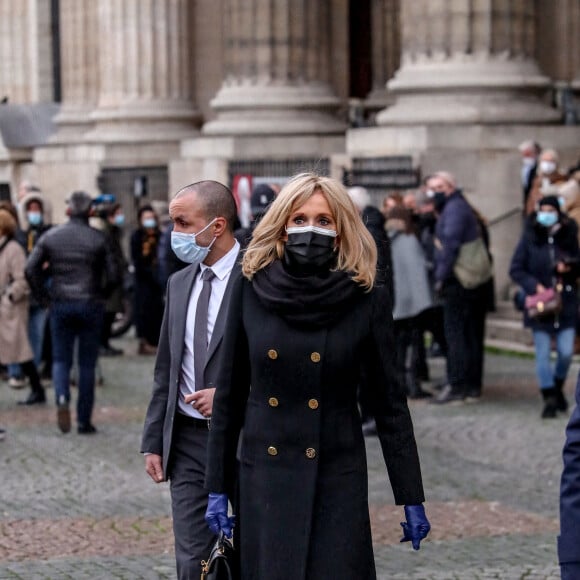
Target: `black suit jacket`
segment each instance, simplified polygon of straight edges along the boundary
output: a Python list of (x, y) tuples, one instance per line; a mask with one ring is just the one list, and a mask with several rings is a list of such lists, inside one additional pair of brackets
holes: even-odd
[[(141, 447), (141, 453), (153, 453), (162, 456), (164, 474), (167, 478), (167, 467), (171, 452), (174, 422), (178, 407), (179, 385), (184, 347), (187, 308), (197, 273), (200, 266), (196, 263), (174, 274), (169, 280), (167, 289), (165, 309), (161, 329), (154, 374), (153, 394), (146, 415)], [(215, 384), (218, 370), (220, 365), (219, 354), (225, 327), (227, 308), (233, 282), (239, 275), (241, 268), (238, 259), (231, 273), (213, 331), (204, 371), (205, 385), (211, 386)]]

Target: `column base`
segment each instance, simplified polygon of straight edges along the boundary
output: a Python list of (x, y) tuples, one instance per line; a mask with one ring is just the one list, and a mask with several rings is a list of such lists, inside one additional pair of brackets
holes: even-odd
[(437, 124), (510, 124), (526, 123), (543, 124), (560, 122), (562, 118), (561, 112), (549, 106), (538, 97), (517, 91), (475, 91), (469, 92), (452, 92), (427, 95), (413, 94), (399, 95), (394, 105), (378, 113), (376, 120), (378, 125)]
[(91, 112), (89, 118), (95, 127), (84, 136), (84, 141), (102, 143), (123, 143), (149, 141), (157, 142), (178, 141), (196, 134), (199, 126), (200, 113), (193, 108), (190, 103), (168, 103), (164, 101), (159, 103), (152, 102), (133, 104), (126, 104), (114, 107), (102, 106)]
[(326, 85), (297, 87), (264, 85), (265, 86), (224, 86), (210, 104), (217, 114), (217, 118), (205, 124), (201, 132), (206, 135), (289, 135), (334, 134), (344, 133), (347, 124), (335, 115), (340, 105), (340, 100), (334, 96)]
[(458, 123), (468, 124), (477, 123), (489, 124), (500, 123), (553, 123), (561, 121), (561, 114), (541, 99), (551, 85), (550, 80), (539, 72), (536, 64), (530, 60), (511, 60), (498, 57), (491, 58), (483, 55), (456, 56), (438, 61), (435, 57), (404, 64), (387, 86), (398, 98), (394, 106), (379, 113), (376, 120), (379, 125)]

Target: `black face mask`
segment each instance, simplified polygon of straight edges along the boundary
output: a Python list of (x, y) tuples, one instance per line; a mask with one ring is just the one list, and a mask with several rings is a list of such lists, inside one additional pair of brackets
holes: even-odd
[(440, 214), (446, 204), (448, 198), (444, 192), (435, 192), (434, 194), (433, 201), (435, 210)]
[[(284, 262), (289, 268), (297, 273), (310, 274), (319, 272), (330, 268), (336, 258), (335, 247), (335, 237), (319, 233), (307, 227), (302, 228), (289, 228), (288, 237), (285, 247)], [(298, 232), (292, 232), (292, 229), (298, 229), (303, 230)]]

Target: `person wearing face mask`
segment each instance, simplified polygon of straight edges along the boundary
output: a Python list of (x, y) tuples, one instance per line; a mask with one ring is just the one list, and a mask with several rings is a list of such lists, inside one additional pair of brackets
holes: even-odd
[(124, 293), (123, 282), (128, 263), (121, 244), (125, 222), (125, 216), (123, 208), (120, 203), (114, 202), (105, 207), (101, 212), (102, 224), (102, 230), (107, 237), (116, 266), (118, 283), (111, 291), (105, 305), (105, 311), (101, 336), (100, 356), (117, 356), (123, 354), (123, 350), (113, 347), (110, 342), (112, 325), (117, 314), (124, 311)]
[(135, 279), (135, 297), (134, 312), (137, 337), (139, 341), (138, 353), (144, 355), (155, 355), (157, 346), (163, 311), (163, 288), (160, 283), (158, 252), (158, 246), (161, 233), (158, 224), (158, 218), (151, 205), (144, 205), (139, 209), (137, 217), (139, 225), (131, 236), (130, 245), (131, 258), (134, 269)]
[(542, 197), (548, 195), (560, 195), (560, 188), (566, 183), (567, 179), (565, 175), (559, 171), (559, 157), (557, 152), (553, 149), (546, 149), (539, 155), (537, 173), (527, 200), (526, 209), (526, 215), (530, 215), (536, 211), (537, 205)]
[[(533, 295), (548, 288), (557, 288), (561, 290), (562, 308), (559, 313), (531, 319), (524, 310), (524, 325), (532, 330), (534, 339), (537, 377), (544, 404), (541, 418), (555, 418), (558, 412), (567, 412), (568, 403), (564, 394), (564, 386), (573, 354), (578, 307), (576, 280), (579, 272), (578, 265), (580, 258), (576, 223), (561, 211), (558, 197), (550, 195), (542, 198), (537, 211), (529, 217), (524, 231), (511, 260), (510, 276), (523, 290), (526, 295)], [(550, 360), (551, 343), (553, 339), (556, 343), (557, 359), (553, 369)]]
[(521, 181), (523, 196), (523, 204), (524, 212), (527, 205), (527, 201), (537, 173), (538, 159), (541, 152), (541, 146), (536, 142), (532, 140), (526, 140), (519, 145), (518, 149), (521, 156)]
[(207, 560), (217, 536), (205, 525), (204, 516), (208, 501), (204, 483), (207, 446), (213, 398), (220, 365), (229, 363), (222, 355), (225, 315), (233, 282), (240, 270), (239, 259), (240, 244), (234, 239), (233, 228), (236, 218), (236, 207), (234, 197), (228, 188), (216, 181), (203, 181), (186, 186), (171, 200), (169, 211), (174, 226), (171, 235), (171, 245), (176, 255), (188, 265), (171, 276), (168, 281), (164, 314), (156, 360), (153, 392), (148, 408), (142, 437), (141, 452), (145, 454), (146, 471), (155, 483), (170, 481), (177, 576), (179, 580), (200, 578), (202, 560)]
[[(26, 192), (20, 200), (19, 209), (19, 220), (23, 227), (16, 233), (16, 239), (23, 247), (28, 258), (41, 236), (52, 227), (52, 209), (50, 201), (43, 195), (38, 187), (28, 184), (26, 188)], [(42, 363), (48, 315), (47, 304), (42, 304), (32, 295), (29, 302), (29, 312), (28, 327), (29, 339), (34, 355), (34, 362), (39, 373)], [(39, 402), (32, 392), (29, 397), (22, 403), (31, 405)], [(20, 374), (18, 366), (12, 367), (8, 370), (11, 376)], [(51, 362), (45, 360), (45, 366)]]
[[(243, 258), (242, 273), (236, 280), (229, 306), (223, 349), (223, 361), (214, 398), (205, 485), (210, 492), (206, 519), (212, 531), (231, 534), (231, 521), (227, 507), (236, 473), (240, 473), (235, 511), (234, 543), (241, 559), (241, 578), (277, 580), (333, 580), (376, 579), (369, 516), (365, 446), (357, 404), (357, 388), (363, 373), (373, 407), (378, 434), (396, 503), (404, 506), (403, 538), (417, 550), (430, 529), (423, 505), (424, 498), (419, 460), (404, 388), (395, 371), (393, 322), (385, 286), (375, 286), (377, 252), (375, 243), (342, 184), (333, 179), (308, 173), (296, 176), (284, 186), (257, 227)], [(235, 457), (242, 428), (239, 468)]]
[(476, 402), (481, 398), (483, 374), (483, 341), (486, 315), (488, 304), (487, 287), (484, 283), (474, 288), (465, 288), (453, 272), (462, 246), (481, 238), (485, 241), (483, 228), (479, 225), (477, 215), (456, 185), (455, 177), (449, 172), (441, 171), (431, 175), (427, 181), (428, 197), (432, 199), (437, 219), (435, 230), (435, 250), (434, 289), (443, 306), (444, 331), (448, 348), (447, 367), (447, 377), (448, 383), (444, 385), (438, 395), (430, 401), (435, 404), (470, 402)]

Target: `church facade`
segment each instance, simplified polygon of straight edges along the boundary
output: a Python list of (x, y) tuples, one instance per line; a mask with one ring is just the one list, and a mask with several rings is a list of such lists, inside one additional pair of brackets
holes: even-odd
[(14, 198), (18, 182), (25, 179), (38, 184), (59, 210), (72, 190), (113, 193), (130, 209), (145, 199), (167, 199), (183, 185), (202, 179), (216, 179), (233, 185), (262, 180), (280, 180), (301, 170), (314, 169), (369, 188), (377, 204), (391, 191), (416, 187), (422, 177), (439, 168), (453, 171), (470, 199), (490, 221), (500, 287), (507, 285), (507, 262), (519, 233), (521, 197), (518, 144), (528, 138), (559, 150), (564, 167), (580, 158), (580, 0), (0, 0), (0, 121), (0, 196)]

